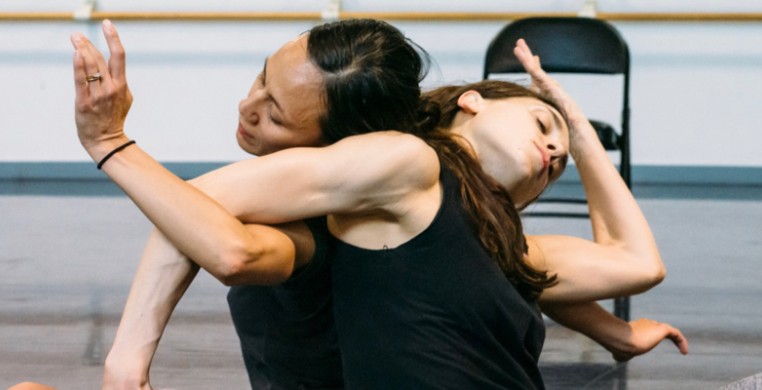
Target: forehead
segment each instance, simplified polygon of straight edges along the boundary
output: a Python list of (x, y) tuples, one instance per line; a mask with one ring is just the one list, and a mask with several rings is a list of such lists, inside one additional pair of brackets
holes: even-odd
[(523, 106), (529, 110), (536, 109), (541, 109), (548, 110), (552, 114), (554, 123), (560, 130), (568, 130), (568, 127), (564, 118), (556, 108), (543, 101), (533, 97), (515, 97), (506, 99), (509, 103)]
[(323, 111), (323, 78), (320, 71), (309, 58), (307, 50), (307, 35), (304, 34), (286, 44), (268, 58), (265, 70), (267, 88), (271, 96), (277, 103), (283, 115), (297, 127), (317, 126), (318, 118)]

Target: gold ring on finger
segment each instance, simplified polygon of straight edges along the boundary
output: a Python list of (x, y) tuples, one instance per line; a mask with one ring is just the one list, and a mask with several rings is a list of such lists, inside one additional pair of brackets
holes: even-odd
[(86, 77), (86, 82), (88, 83), (101, 80), (102, 79), (102, 75), (98, 72), (95, 73)]

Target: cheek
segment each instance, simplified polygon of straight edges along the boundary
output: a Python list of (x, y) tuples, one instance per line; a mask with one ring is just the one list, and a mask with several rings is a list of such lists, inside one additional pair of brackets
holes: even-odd
[(279, 150), (296, 147), (311, 147), (320, 146), (320, 131), (302, 129), (298, 130), (291, 130), (276, 126), (262, 126), (260, 130), (259, 142), (262, 148), (271, 153)]
[(313, 147), (322, 145), (322, 132), (317, 128), (313, 128), (309, 129), (304, 129), (294, 133), (294, 143), (300, 146), (306, 146)]

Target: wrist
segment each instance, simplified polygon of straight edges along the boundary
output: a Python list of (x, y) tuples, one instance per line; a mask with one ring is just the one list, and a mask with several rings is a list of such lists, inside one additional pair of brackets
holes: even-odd
[(570, 135), (569, 141), (570, 143), (570, 153), (578, 164), (580, 159), (585, 158), (590, 158), (594, 155), (605, 154), (605, 150), (601, 142), (595, 129), (586, 117), (582, 117), (569, 121)]
[(151, 361), (150, 357), (146, 358), (139, 353), (131, 353), (128, 351), (121, 351), (116, 347), (111, 349), (104, 362), (104, 378), (112, 382), (133, 383), (147, 383), (149, 375)]
[(83, 146), (94, 162), (98, 163), (112, 151), (130, 141), (130, 139), (124, 134), (120, 134), (120, 135), (89, 142), (82, 142)]

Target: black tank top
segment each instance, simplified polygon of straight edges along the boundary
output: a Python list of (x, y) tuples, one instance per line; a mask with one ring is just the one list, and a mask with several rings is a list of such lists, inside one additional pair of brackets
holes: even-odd
[(290, 279), (278, 286), (235, 286), (230, 289), (227, 297), (234, 325), (240, 339), (244, 360), (251, 384), (252, 389), (342, 389), (341, 364), (332, 310), (330, 263), (327, 254), (327, 245), (331, 238), (328, 233), (325, 218), (316, 218), (306, 221), (315, 239), (315, 252), (311, 261), (305, 266), (296, 271)]
[(527, 302), (517, 291), (482, 247), (470, 224), (459, 195), (459, 184), (455, 177), (443, 168), (441, 179), (444, 191), (443, 203), (435, 218), (427, 229), (409, 241), (393, 249), (366, 250), (341, 242), (334, 243), (333, 283), (335, 316), (343, 362), (345, 386), (349, 389), (538, 389), (545, 388), (537, 365), (544, 338), (544, 324), (536, 304)]

